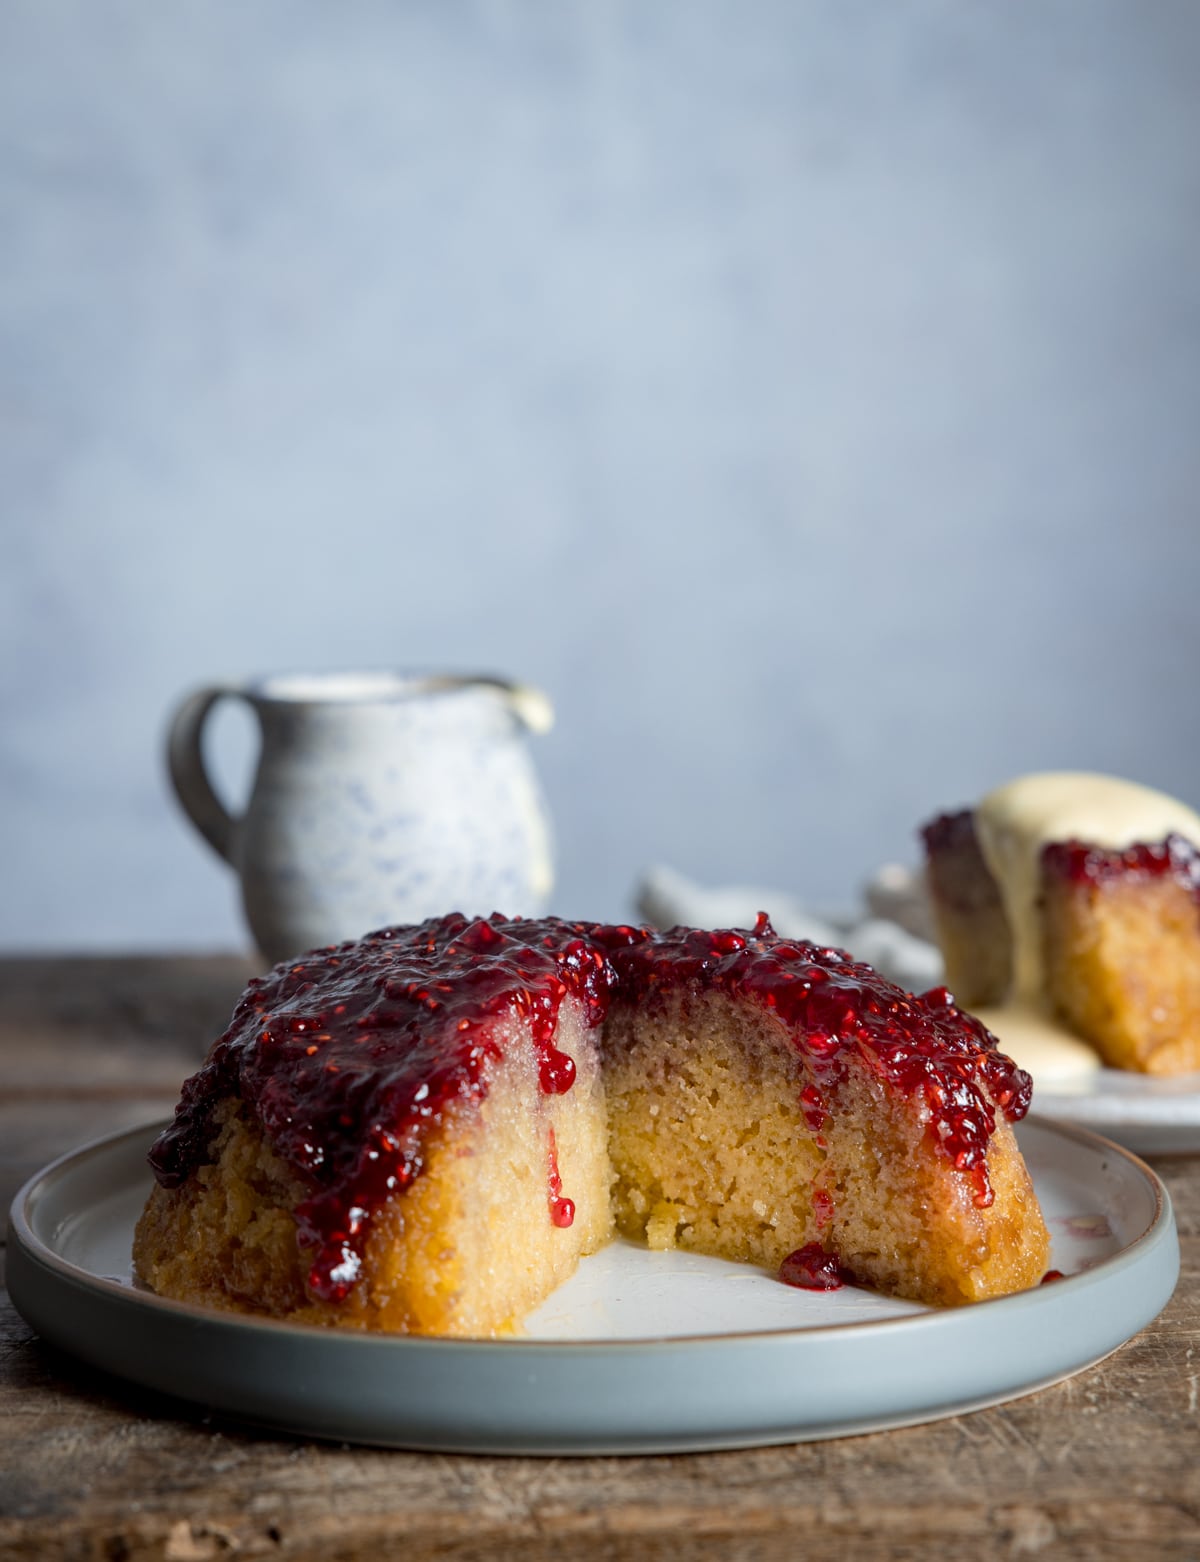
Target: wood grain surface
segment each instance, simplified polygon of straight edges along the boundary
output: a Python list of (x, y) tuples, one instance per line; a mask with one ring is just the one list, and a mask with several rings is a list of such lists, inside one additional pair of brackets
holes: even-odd
[[(174, 1562), (224, 1558), (409, 1559), (812, 1558), (1009, 1558), (1042, 1557), (1200, 1559), (1200, 1157), (1163, 1157), (1154, 1162), (1175, 1202), (1184, 1266), (1176, 1295), (1156, 1323), (1096, 1368), (1003, 1407), (908, 1430), (802, 1445), (721, 1454), (570, 1460), (429, 1455), (327, 1445), (261, 1433), (95, 1373), (45, 1346), (0, 1293), (0, 1558), (165, 1559)], [(250, 968), (233, 957), (127, 959), (10, 959), (0, 962), (0, 1189), (6, 1206), (21, 1181), (54, 1156), (90, 1138), (169, 1113), (181, 1082), (221, 1027)]]

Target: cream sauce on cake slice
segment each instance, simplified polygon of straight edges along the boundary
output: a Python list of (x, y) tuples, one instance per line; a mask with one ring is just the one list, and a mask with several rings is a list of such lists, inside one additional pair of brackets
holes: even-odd
[(1077, 841), (1115, 851), (1140, 842), (1159, 842), (1172, 832), (1200, 845), (1200, 816), (1181, 802), (1143, 785), (1097, 774), (1077, 772), (1050, 772), (1024, 776), (991, 792), (975, 807), (974, 824), (983, 855), (999, 889), (1013, 940), (1013, 987), (1009, 1003), (982, 1016), (1010, 1053), (1041, 1082), (1057, 1084), (1086, 1077), (1101, 1066), (1096, 1052), (1045, 1014), (1042, 932), (1039, 905), (1042, 850), (1053, 842)]

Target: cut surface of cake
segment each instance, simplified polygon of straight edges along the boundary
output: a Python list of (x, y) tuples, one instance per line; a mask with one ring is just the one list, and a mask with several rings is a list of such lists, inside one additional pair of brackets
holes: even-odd
[(680, 1246), (797, 1275), (839, 1273), (911, 1300), (950, 1306), (1035, 1285), (1045, 1271), (1049, 1240), (1011, 1125), (1028, 1109), (1030, 1081), (943, 989), (915, 998), (840, 952), (777, 937), (763, 917), (753, 931), (670, 930), (548, 920), (467, 919), (456, 914), (310, 954), (253, 981), (150, 1155), (157, 1180), (135, 1235), (135, 1272), (166, 1297), (300, 1321), (419, 1334), (489, 1336), (510, 1331), (616, 1229), (655, 1248)]
[(1016, 1036), (1022, 1031), (1036, 1039), (1039, 1016), (1048, 1029), (1059, 1023), (1094, 1047), (1100, 1059), (1115, 1068), (1172, 1074), (1200, 1068), (1200, 816), (1176, 800), (1134, 783), (1082, 773), (1056, 772), (1024, 777), (992, 792), (974, 808), (940, 816), (924, 827), (928, 882), (949, 988), (1018, 1051)]

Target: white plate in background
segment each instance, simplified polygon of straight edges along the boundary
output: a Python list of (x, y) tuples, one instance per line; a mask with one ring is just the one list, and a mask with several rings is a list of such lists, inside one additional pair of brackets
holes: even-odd
[(1200, 1073), (1160, 1076), (1104, 1068), (1068, 1087), (1058, 1084), (1041, 1088), (1035, 1084), (1032, 1111), (1038, 1116), (1091, 1129), (1140, 1154), (1171, 1153), (1192, 1153), (1200, 1151)]

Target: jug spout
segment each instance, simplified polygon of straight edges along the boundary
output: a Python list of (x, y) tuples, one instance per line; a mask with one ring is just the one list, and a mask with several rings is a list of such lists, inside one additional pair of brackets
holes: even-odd
[(503, 696), (520, 722), (534, 735), (543, 735), (551, 730), (554, 724), (554, 709), (549, 697), (535, 686), (490, 675), (474, 675), (433, 677), (427, 682), (430, 689), (448, 690), (458, 688), (478, 687), (494, 689)]

